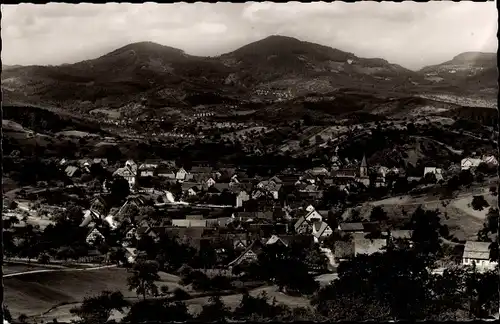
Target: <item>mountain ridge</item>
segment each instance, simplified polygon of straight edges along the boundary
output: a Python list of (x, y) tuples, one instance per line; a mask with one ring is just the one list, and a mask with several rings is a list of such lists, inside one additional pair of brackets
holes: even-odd
[[(143, 102), (145, 98), (154, 98), (155, 105), (189, 105), (189, 96), (219, 96), (224, 95), (249, 100), (257, 89), (276, 89), (280, 91), (292, 91), (297, 96), (315, 93), (326, 93), (338, 88), (370, 88), (381, 91), (398, 91), (408, 93), (433, 89), (438, 82), (440, 89), (459, 92), (466, 86), (472, 87), (484, 78), (487, 82), (482, 83), (492, 87), (494, 74), (486, 68), (475, 68), (475, 75), (454, 75), (442, 70), (451, 69), (448, 65), (458, 66), (463, 61), (469, 62), (474, 55), (467, 52), (459, 54), (450, 61), (419, 71), (410, 70), (381, 58), (361, 58), (352, 53), (286, 36), (273, 35), (241, 47), (235, 50), (216, 57), (195, 56), (186, 54), (183, 50), (148, 41), (128, 44), (94, 59), (57, 66), (30, 66), (7, 68), (2, 75), (2, 88), (7, 90), (7, 98), (31, 100), (81, 109), (90, 109), (105, 106), (119, 107), (135, 102)], [(428, 73), (441, 77), (445, 82), (428, 79)], [(487, 64), (492, 59), (483, 59)], [(487, 52), (484, 57), (492, 57)]]

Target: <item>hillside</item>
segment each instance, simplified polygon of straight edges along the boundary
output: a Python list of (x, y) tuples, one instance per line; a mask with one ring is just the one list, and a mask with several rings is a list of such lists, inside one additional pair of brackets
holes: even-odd
[[(214, 58), (191, 56), (179, 49), (148, 42), (142, 42), (127, 45), (95, 59), (58, 66), (10, 66), (2, 72), (2, 87), (5, 103), (41, 104), (87, 113), (94, 109), (118, 109), (131, 105), (139, 109), (169, 107), (181, 108), (201, 104), (236, 104), (240, 102), (262, 98), (260, 91), (270, 91), (269, 100), (277, 101), (280, 90), (289, 99), (316, 94), (322, 94), (346, 88), (368, 91), (388, 96), (394, 92), (410, 95), (424, 92), (467, 94), (471, 89), (483, 95), (495, 95), (491, 89), (496, 83), (496, 64), (491, 65), (494, 54), (473, 55), (469, 53), (459, 55), (450, 61), (414, 72), (380, 58), (360, 58), (353, 54), (329, 47), (282, 36), (271, 36), (242, 47), (232, 52)], [(451, 73), (452, 69), (474, 71), (474, 73)]]
[(466, 52), (456, 56), (451, 60), (443, 63), (422, 68), (419, 72), (425, 75), (426, 79), (439, 83), (446, 81), (456, 86), (476, 90), (485, 91), (485, 89), (498, 88), (497, 82), (498, 78), (497, 65), (497, 55), (494, 53)]

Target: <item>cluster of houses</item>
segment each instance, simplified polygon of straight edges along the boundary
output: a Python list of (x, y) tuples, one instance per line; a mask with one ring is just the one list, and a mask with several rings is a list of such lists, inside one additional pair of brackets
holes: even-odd
[[(208, 246), (216, 250), (218, 257), (222, 260), (229, 249), (233, 249), (238, 256), (220, 265), (230, 268), (248, 262), (255, 262), (264, 245), (281, 245), (287, 247), (294, 242), (319, 243), (322, 251), (328, 258), (330, 267), (336, 267), (339, 263), (362, 254), (367, 255), (384, 252), (388, 244), (401, 244), (412, 245), (412, 231), (405, 229), (387, 229), (377, 222), (343, 222), (333, 229), (328, 223), (329, 210), (317, 210), (312, 205), (294, 210), (287, 206), (264, 212), (232, 211), (226, 214), (216, 210), (209, 213), (178, 213), (180, 217), (154, 225), (145, 215), (135, 215), (121, 226), (116, 220), (127, 205), (146, 206), (146, 199), (140, 195), (134, 195), (129, 197), (113, 216), (106, 216), (106, 201), (101, 197), (97, 197), (86, 212), (81, 226), (87, 231), (86, 242), (92, 245), (96, 240), (105, 241), (108, 232), (100, 230), (98, 224), (103, 220), (107, 221), (112, 229), (121, 232), (123, 238), (122, 245), (126, 250), (129, 261), (134, 262), (137, 252), (133, 242), (146, 235), (157, 241), (163, 234), (169, 236), (198, 250)], [(467, 241), (464, 249), (462, 263), (466, 265), (475, 264), (479, 271), (493, 269), (497, 263), (489, 261), (489, 243)], [(335, 239), (333, 244), (327, 239), (336, 232), (341, 239)]]
[[(406, 178), (404, 169), (382, 167), (370, 168), (364, 156), (360, 162), (340, 160), (336, 155), (331, 159), (331, 168), (319, 167), (302, 172), (287, 169), (269, 178), (250, 177), (243, 171), (233, 167), (217, 168), (206, 166), (195, 166), (188, 170), (176, 165), (174, 161), (156, 160), (147, 160), (140, 164), (128, 159), (121, 168), (115, 169), (113, 176), (121, 176), (128, 182), (132, 194), (121, 208), (111, 214), (104, 199), (97, 197), (85, 214), (81, 226), (88, 229), (87, 242), (94, 242), (96, 238), (105, 239), (106, 233), (101, 233), (97, 224), (106, 222), (111, 229), (123, 231), (126, 238), (139, 238), (144, 234), (156, 239), (166, 233), (190, 244), (199, 249), (205, 244), (213, 246), (223, 255), (229, 241), (241, 255), (226, 265), (233, 266), (255, 259), (264, 244), (282, 244), (287, 246), (296, 239), (319, 243), (333, 266), (356, 255), (383, 252), (388, 243), (403, 240), (411, 244), (411, 231), (399, 229), (382, 231), (376, 222), (342, 223), (333, 229), (328, 223), (329, 211), (314, 208), (313, 203), (306, 208), (296, 207), (292, 208), (281, 202), (286, 188), (292, 187), (299, 200), (313, 202), (321, 199), (325, 190), (333, 186), (348, 193), (354, 188), (373, 185), (378, 188), (386, 185), (386, 178), (389, 174)], [(141, 178), (152, 178), (179, 185), (183, 194), (176, 199), (195, 198), (204, 194), (217, 195), (229, 192), (234, 199), (230, 206), (211, 206), (210, 213), (192, 212), (155, 224), (139, 215), (123, 229), (120, 214), (129, 203), (145, 207), (148, 195), (164, 195), (167, 202), (174, 203), (172, 193), (162, 190), (146, 190), (139, 185)], [(488, 269), (495, 265), (489, 261), (489, 248), (480, 242), (467, 242), (463, 257), (463, 264), (475, 263), (480, 269)], [(60, 162), (69, 176), (79, 172), (88, 172), (93, 164), (108, 165), (107, 159), (91, 159), (69, 164), (64, 160)], [(209, 208), (200, 204), (189, 204), (181, 205), (156, 203), (155, 208), (167, 208), (166, 215), (172, 215), (171, 210), (189, 205), (193, 208)], [(336, 232), (349, 235), (350, 239), (336, 241), (334, 246), (328, 246), (326, 239)], [(443, 172), (440, 168), (426, 167), (424, 174), (433, 173), (438, 181), (443, 178)], [(251, 201), (266, 201), (263, 205), (258, 205), (257, 211), (244, 211)], [(136, 255), (133, 246), (124, 242), (131, 261)], [(468, 164), (471, 159), (463, 159), (462, 169), (472, 169), (480, 164)], [(494, 164), (497, 160), (483, 156), (480, 163)]]
[(498, 161), (494, 155), (484, 155), (480, 157), (478, 157), (474, 156), (465, 158), (461, 160), (461, 170), (470, 170), (476, 168), (481, 164), (484, 163), (490, 166), (498, 166)]

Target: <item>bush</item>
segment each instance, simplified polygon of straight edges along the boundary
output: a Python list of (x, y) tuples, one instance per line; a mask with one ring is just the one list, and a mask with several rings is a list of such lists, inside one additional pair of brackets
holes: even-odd
[(181, 300), (190, 299), (191, 297), (191, 295), (187, 292), (184, 290), (180, 288), (176, 288), (173, 292), (173, 298), (176, 300)]
[(489, 207), (489, 205), (482, 195), (480, 196), (474, 196), (471, 204), (473, 209), (476, 210), (480, 211), (484, 209), (485, 208)]

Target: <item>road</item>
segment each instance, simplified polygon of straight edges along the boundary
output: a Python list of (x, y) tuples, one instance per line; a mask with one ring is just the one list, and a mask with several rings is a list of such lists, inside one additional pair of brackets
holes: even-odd
[(102, 266), (90, 268), (77, 268), (57, 269), (48, 269), (36, 270), (21, 272), (3, 275), (3, 278), (13, 277), (30, 274), (48, 272), (63, 272), (86, 271), (102, 269), (107, 268), (112, 268), (117, 266), (115, 265), (109, 265), (105, 266)]

